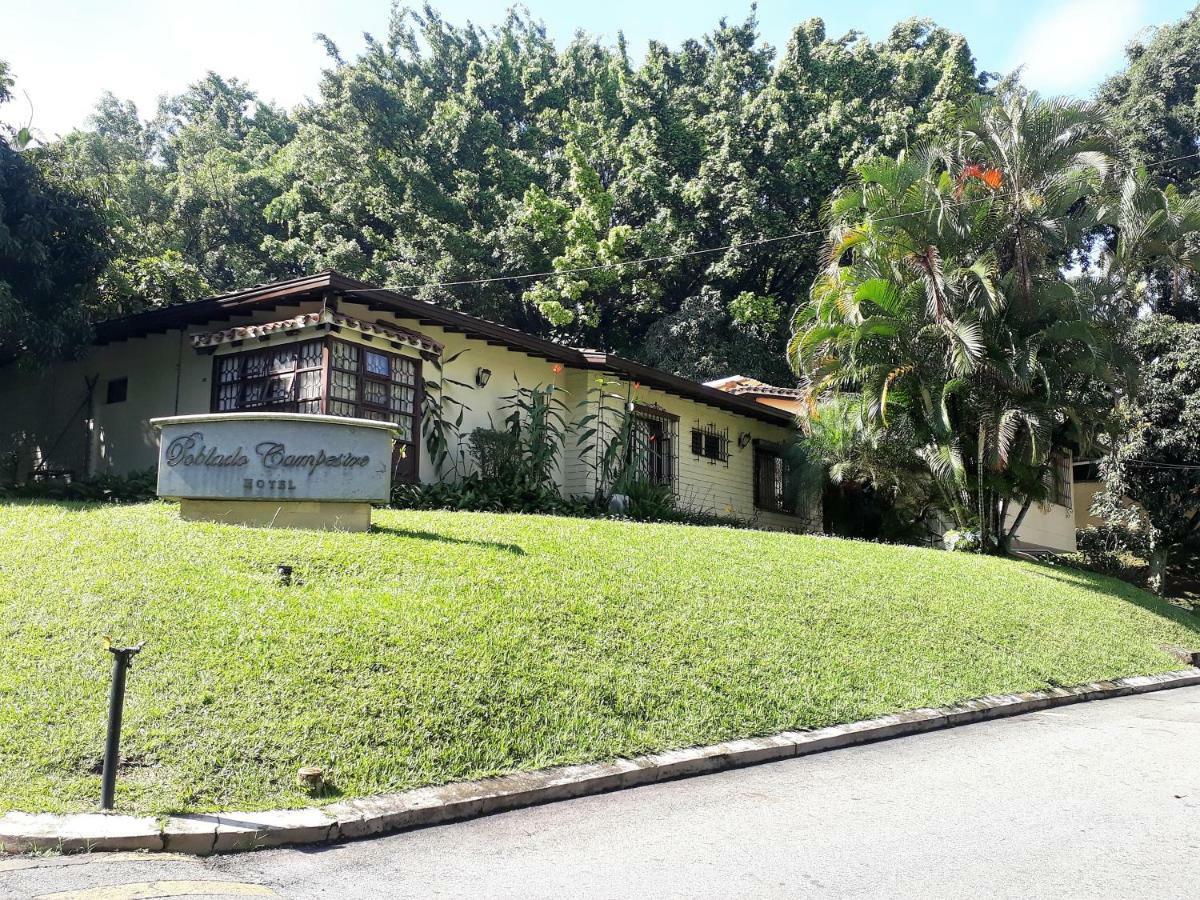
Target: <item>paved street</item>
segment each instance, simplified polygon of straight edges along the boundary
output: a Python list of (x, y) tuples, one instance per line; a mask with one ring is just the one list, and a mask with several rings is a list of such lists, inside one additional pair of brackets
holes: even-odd
[(513, 897), (1081, 897), (1196, 898), (1200, 889), (1200, 687), (1098, 702), (800, 759), (504, 814), (476, 821), (325, 848), (270, 851), (204, 860), (131, 854), (0, 860), (0, 896), (109, 899), (169, 896), (382, 897), (460, 896)]

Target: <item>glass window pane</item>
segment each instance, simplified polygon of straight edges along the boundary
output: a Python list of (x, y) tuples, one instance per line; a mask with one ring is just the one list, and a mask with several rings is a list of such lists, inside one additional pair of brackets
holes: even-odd
[(276, 348), (271, 355), (271, 369), (272, 373), (280, 373), (294, 370), (298, 353), (296, 344), (290, 344)]
[(267, 374), (268, 354), (262, 351), (256, 351), (245, 354), (245, 360), (243, 378), (252, 378), (261, 377)]
[(322, 344), (318, 341), (311, 341), (300, 345), (300, 355), (299, 364), (300, 368), (310, 368), (320, 366), (322, 361)]
[(238, 398), (240, 390), (237, 383), (231, 384), (221, 385), (218, 391), (217, 406), (217, 411), (225, 411), (236, 410), (238, 403)]
[(410, 443), (413, 441), (413, 419), (409, 416), (399, 416), (396, 420), (399, 430), (400, 440)]
[(220, 358), (219, 367), (219, 381), (222, 383), (228, 383), (238, 380), (241, 370), (241, 357), (236, 355), (232, 355)]
[(321, 394), (322, 378), (321, 370), (301, 371), (299, 378), (298, 399), (303, 400), (319, 399)]
[(266, 398), (268, 402), (273, 403), (290, 400), (292, 396), (293, 374), (271, 376), (267, 381), (267, 387)]
[(335, 400), (331, 400), (329, 404), (329, 413), (333, 415), (349, 417), (357, 417), (357, 409), (355, 404)]
[(378, 406), (388, 406), (388, 384), (371, 379), (367, 379), (364, 383), (363, 402)]
[(339, 399), (350, 400), (357, 399), (357, 377), (350, 373), (334, 371), (331, 376), (331, 397)]
[(332, 351), (333, 365), (338, 368), (354, 371), (358, 370), (359, 349), (356, 345), (340, 341), (334, 341)]
[(365, 353), (366, 370), (370, 374), (388, 377), (390, 372), (390, 359), (386, 354), (368, 350)]
[(394, 411), (410, 416), (413, 412), (415, 392), (413, 388), (393, 383), (390, 387), (390, 408)]
[(411, 385), (415, 383), (415, 378), (416, 366), (414, 361), (404, 357), (396, 356), (392, 358), (392, 379), (401, 384)]
[(248, 406), (261, 403), (265, 395), (266, 385), (265, 379), (256, 379), (245, 384), (244, 392), (243, 405)]
[(297, 403), (297, 411), (301, 413), (307, 413), (316, 414), (320, 412), (320, 402), (317, 398), (316, 400), (302, 400)]

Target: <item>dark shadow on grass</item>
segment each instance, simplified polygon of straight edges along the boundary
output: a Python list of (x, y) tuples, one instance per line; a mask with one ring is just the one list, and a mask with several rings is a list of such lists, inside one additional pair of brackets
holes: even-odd
[(518, 545), (487, 541), (456, 538), (433, 532), (399, 528), (389, 526), (371, 525), (371, 533), (388, 534), (400, 537), (457, 545), (476, 546), (484, 549), (499, 550), (521, 556), (527, 555), (523, 548)]
[[(1192, 613), (1144, 590), (1114, 577), (1079, 569), (1067, 569), (1041, 562), (1031, 562), (1045, 577), (1108, 597), (1117, 597), (1177, 623), (1200, 636), (1200, 616)], [(1196, 647), (1191, 649), (1200, 650), (1200, 641)]]

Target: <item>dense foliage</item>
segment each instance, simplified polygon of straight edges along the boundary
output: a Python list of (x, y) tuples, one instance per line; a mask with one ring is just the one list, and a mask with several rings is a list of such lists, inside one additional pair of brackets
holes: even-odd
[(1128, 498), (1140, 505), (1134, 516), (1147, 524), (1145, 553), (1150, 566), (1150, 586), (1162, 594), (1170, 568), (1200, 553), (1200, 324), (1181, 323), (1168, 316), (1155, 316), (1138, 324), (1133, 341), (1140, 364), (1141, 374), (1137, 388), (1122, 405), (1120, 433), (1112, 452), (1101, 467), (1109, 488), (1098, 500), (1098, 511), (1115, 520), (1130, 514), (1122, 509)]
[[(942, 512), (961, 530), (978, 529), (983, 550), (1005, 549), (1032, 503), (1047, 499), (1056, 474), (1055, 455), (1090, 446), (1093, 435), (1107, 424), (1113, 392), (1124, 383), (1113, 341), (1130, 282), (1121, 269), (1125, 259), (1158, 259), (1142, 236), (1124, 228), (1123, 213), (1146, 207), (1137, 177), (1118, 179), (1116, 150), (1103, 116), (1089, 104), (1044, 100), (1015, 88), (969, 105), (953, 138), (856, 166), (856, 181), (834, 196), (823, 270), (798, 318), (790, 352), (814, 402), (828, 393), (853, 392), (870, 428), (906, 430), (930, 474)], [(1062, 269), (1073, 260), (1099, 253), (1093, 238), (1107, 228), (1122, 234), (1117, 253), (1104, 254), (1103, 277), (1066, 277)]]
[[(1099, 92), (1099, 99), (1110, 111), (1113, 124), (1133, 157), (1143, 164), (1154, 164), (1154, 175), (1164, 183), (1172, 183), (1183, 196), (1195, 195), (1200, 187), (1200, 67), (1200, 5), (1177, 23), (1156, 28), (1148, 40), (1132, 42), (1127, 49), (1128, 67), (1105, 82)], [(1146, 267), (1146, 299), (1157, 311), (1193, 321), (1200, 321), (1200, 282), (1194, 272), (1169, 265)], [(1200, 252), (1200, 242), (1191, 241), (1191, 253)]]
[[(108, 224), (113, 259), (100, 280), (96, 311), (103, 314), (177, 301), (327, 266), (389, 287), (488, 278), (501, 273), (549, 272), (720, 247), (736, 242), (819, 229), (819, 209), (853, 163), (876, 151), (891, 153), (941, 128), (982, 85), (965, 39), (926, 21), (903, 21), (880, 43), (855, 33), (829, 38), (820, 19), (803, 22), (780, 53), (760, 42), (756, 20), (726, 24), (675, 49), (652, 42), (643, 53), (581, 37), (556, 47), (540, 24), (515, 11), (495, 29), (450, 25), (429, 9), (396, 9), (387, 34), (347, 61), (329, 41), (330, 62), (316, 99), (289, 114), (258, 100), (248, 85), (211, 74), (144, 120), (132, 104), (107, 96), (88, 125), (41, 150), (56, 178), (89, 196)], [(605, 347), (688, 376), (710, 377), (739, 372), (784, 382), (790, 377), (782, 354), (791, 310), (814, 276), (817, 236), (572, 275), (410, 291), (424, 298), (578, 344)]]
[[(72, 187), (60, 185), (45, 177), (32, 154), (21, 152), (27, 141), (27, 133), (0, 131), (0, 365), (15, 358), (55, 357), (68, 354), (80, 346), (87, 334), (87, 304), (95, 298), (96, 279), (107, 261), (101, 222), (91, 206)], [(12, 79), (5, 64), (0, 61), (0, 105), (10, 98)]]

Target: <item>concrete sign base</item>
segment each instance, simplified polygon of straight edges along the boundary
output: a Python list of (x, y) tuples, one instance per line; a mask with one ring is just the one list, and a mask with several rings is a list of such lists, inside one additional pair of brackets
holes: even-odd
[(264, 527), (361, 532), (369, 530), (371, 523), (371, 505), (367, 503), (346, 503), (322, 501), (305, 502), (301, 501), (238, 501), (181, 499), (180, 504), (180, 517), (188, 521), (204, 521)]

